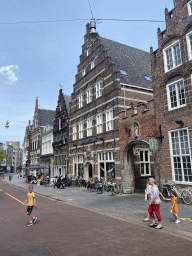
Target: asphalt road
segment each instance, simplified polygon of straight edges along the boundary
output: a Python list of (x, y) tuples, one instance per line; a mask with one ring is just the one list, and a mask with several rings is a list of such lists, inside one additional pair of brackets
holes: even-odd
[(149, 254), (157, 256), (161, 255), (166, 256), (171, 255), (178, 256), (183, 255), (187, 256), (192, 254), (192, 241), (169, 235), (165, 232), (137, 225), (100, 214), (59, 201), (48, 198), (42, 196), (36, 195), (37, 207), (34, 211), (34, 215), (38, 217), (37, 223), (33, 226), (27, 227), (28, 217), (26, 214), (26, 206), (22, 207), (22, 203), (26, 198), (27, 192), (22, 189), (15, 187), (0, 180), (0, 256), (19, 255), (86, 255), (139, 255), (148, 256)]
[[(114, 214), (118, 214), (123, 215), (127, 217), (132, 217), (136, 218), (141, 221), (147, 214), (147, 210), (148, 202), (144, 202), (144, 195), (140, 194), (132, 194), (116, 195), (115, 197), (111, 196), (111, 193), (98, 194), (93, 192), (89, 192), (85, 190), (81, 187), (71, 187), (64, 189), (54, 189), (51, 187), (47, 187), (34, 185), (35, 191), (41, 193), (54, 197), (62, 199), (75, 204), (76, 203), (83, 205), (86, 207), (93, 207), (99, 210), (103, 211), (107, 211)], [(192, 205), (188, 205), (181, 203), (178, 205), (179, 211), (179, 217), (181, 218), (181, 222), (179, 224), (175, 224), (175, 220), (173, 216), (170, 212), (171, 206), (171, 202), (162, 202), (160, 207), (163, 220), (162, 222), (164, 226), (181, 231), (188, 232), (192, 233)], [(12, 183), (28, 189), (29, 184), (26, 183), (24, 178), (19, 178), (18, 180), (18, 175), (13, 175)]]

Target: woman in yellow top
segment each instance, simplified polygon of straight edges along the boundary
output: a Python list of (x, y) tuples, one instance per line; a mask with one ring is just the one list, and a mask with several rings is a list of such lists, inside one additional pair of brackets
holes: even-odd
[(175, 218), (176, 219), (175, 223), (177, 224), (181, 222), (180, 221), (178, 217), (178, 212), (177, 199), (177, 195), (173, 190), (171, 193), (171, 199), (165, 199), (168, 200), (172, 201), (172, 205), (171, 212)]

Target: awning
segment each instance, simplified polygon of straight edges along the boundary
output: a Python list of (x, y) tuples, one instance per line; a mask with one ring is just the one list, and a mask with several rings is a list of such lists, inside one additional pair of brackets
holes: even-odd
[(28, 170), (31, 169), (49, 169), (49, 167), (38, 165), (32, 165), (25, 168)]

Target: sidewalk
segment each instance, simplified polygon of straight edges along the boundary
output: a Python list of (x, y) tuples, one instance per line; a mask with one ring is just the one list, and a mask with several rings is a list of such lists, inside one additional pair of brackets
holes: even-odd
[[(140, 194), (131, 194), (117, 195), (113, 197), (110, 192), (108, 193), (98, 194), (94, 192), (87, 192), (84, 188), (80, 187), (71, 187), (63, 189), (59, 189), (50, 187), (40, 186), (34, 185), (34, 191), (48, 196), (57, 199), (63, 200), (70, 204), (72, 204), (82, 208), (84, 208), (110, 215), (131, 220), (134, 222), (138, 222), (141, 224), (146, 224), (142, 222), (142, 218), (146, 217), (148, 203), (144, 201), (144, 195)], [(192, 205), (186, 205), (182, 203), (178, 204), (179, 212), (179, 217), (182, 218), (180, 224), (174, 224), (175, 220), (170, 212), (171, 207), (171, 203), (161, 202), (161, 213), (163, 220), (163, 225), (169, 228), (171, 232), (178, 232), (179, 235), (183, 233), (179, 231), (183, 231), (190, 232), (191, 234), (187, 234), (192, 237), (192, 212)], [(18, 180), (18, 175), (13, 175), (11, 183), (24, 188), (27, 189), (29, 185), (26, 183), (24, 178), (19, 178)], [(9, 177), (6, 177), (7, 182)]]

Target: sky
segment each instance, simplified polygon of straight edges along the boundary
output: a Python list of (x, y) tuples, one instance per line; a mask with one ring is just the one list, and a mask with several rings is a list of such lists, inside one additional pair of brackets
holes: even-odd
[[(6, 1), (0, 0), (0, 142), (4, 142), (12, 140), (19, 140), (22, 147), (25, 131), (28, 121), (33, 119), (33, 115), (35, 107), (35, 100), (38, 96), (40, 108), (55, 110), (57, 103), (60, 84), (62, 85), (64, 94), (70, 95), (72, 92), (83, 43), (86, 30), (86, 25), (92, 17), (91, 10), (95, 19), (117, 19), (140, 20), (150, 20), (165, 21), (165, 6), (170, 12), (174, 7), (173, 0), (139, 0), (135, 1), (125, 0), (35, 0), (14, 0)], [(103, 37), (149, 52), (151, 45), (155, 51), (157, 48), (157, 28), (160, 27), (162, 31), (166, 28), (164, 22), (159, 22), (153, 23), (145, 22), (97, 21), (97, 32)], [(55, 21), (57, 20), (73, 20), (75, 21), (34, 23), (28, 23), (26, 22), (47, 21)], [(9, 129), (5, 128), (6, 120), (9, 120)], [(77, 21), (73, 19), (82, 19)]]

